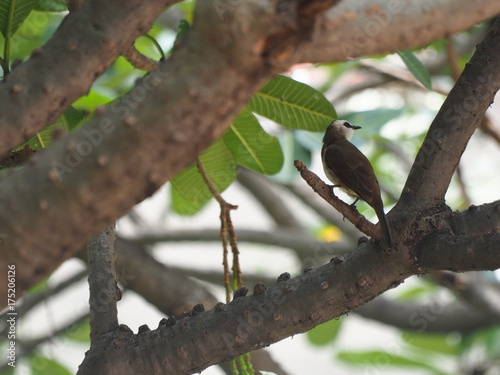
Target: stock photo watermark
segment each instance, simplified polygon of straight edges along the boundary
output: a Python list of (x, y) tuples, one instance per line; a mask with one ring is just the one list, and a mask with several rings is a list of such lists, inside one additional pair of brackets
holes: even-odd
[(16, 367), (16, 335), (17, 315), (15, 301), (16, 303), (16, 266), (12, 264), (8, 265), (7, 274), (7, 307), (6, 320), (8, 329), (7, 332), (7, 351), (6, 356), (7, 360), (7, 364), (12, 367)]

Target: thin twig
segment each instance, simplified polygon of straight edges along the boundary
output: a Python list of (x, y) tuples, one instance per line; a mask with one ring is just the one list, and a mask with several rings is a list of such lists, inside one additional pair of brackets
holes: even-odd
[(294, 165), (300, 173), (302, 177), (317, 194), (330, 204), (361, 231), (371, 237), (377, 240), (380, 240), (380, 228), (370, 222), (362, 215), (357, 211), (334, 195), (331, 185), (326, 184), (315, 174), (309, 170), (305, 166), (301, 161), (295, 160)]
[(228, 303), (231, 299), (231, 288), (229, 267), (227, 259), (228, 253), (228, 244), (227, 237), (229, 237), (229, 242), (233, 255), (233, 276), (237, 287), (241, 287), (243, 285), (241, 269), (239, 263), (239, 254), (236, 233), (233, 226), (230, 214), (231, 210), (237, 209), (238, 206), (233, 205), (224, 200), (212, 182), (206, 171), (203, 167), (202, 162), (198, 156), (196, 160), (197, 167), (202, 177), (208, 188), (221, 207), (221, 215), (220, 213), (221, 225), (220, 236), (223, 246), (224, 285), (226, 289), (226, 300)]
[(150, 72), (154, 70), (158, 67), (159, 64), (160, 63), (142, 54), (136, 49), (135, 45), (131, 45), (123, 54), (123, 57), (129, 61), (134, 67), (138, 69), (143, 70)]

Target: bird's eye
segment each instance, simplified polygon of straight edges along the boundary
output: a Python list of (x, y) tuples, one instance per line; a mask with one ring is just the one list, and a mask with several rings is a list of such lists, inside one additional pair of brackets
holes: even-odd
[(353, 126), (348, 122), (344, 122), (343, 124), (344, 126), (349, 128)]

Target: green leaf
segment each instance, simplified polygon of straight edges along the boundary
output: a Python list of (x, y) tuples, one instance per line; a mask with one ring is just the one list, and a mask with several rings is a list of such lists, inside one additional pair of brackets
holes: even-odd
[(172, 210), (180, 215), (186, 216), (190, 216), (196, 214), (201, 208), (196, 203), (196, 205), (191, 201), (183, 197), (173, 185), (170, 190), (171, 202), (171, 206)]
[(30, 359), (31, 373), (34, 375), (44, 375), (48, 374), (53, 375), (71, 375), (72, 373), (65, 367), (59, 363), (53, 360), (40, 355), (33, 355)]
[(35, 6), (34, 5), (34, 10), (49, 12), (62, 12), (67, 10), (67, 1), (65, 0), (37, 0)]
[(36, 150), (42, 149), (48, 147), (53, 141), (54, 131), (58, 128), (62, 129), (66, 132), (69, 132), (73, 130), (78, 127), (78, 126), (85, 117), (83, 113), (70, 106), (58, 119), (40, 132), (38, 133), (19, 148), (19, 149), (23, 148), (27, 143), (31, 149)]
[(383, 366), (383, 368), (389, 368), (389, 366), (400, 367), (412, 367), (421, 368), (432, 371), (433, 374), (446, 375), (442, 371), (424, 361), (421, 361), (403, 356), (392, 354), (388, 352), (373, 350), (375, 351), (345, 352), (341, 352), (337, 354), (337, 359), (353, 365), (364, 366), (369, 371), (368, 367), (373, 366), (374, 369)]
[(71, 105), (75, 108), (86, 111), (92, 112), (99, 106), (107, 104), (113, 101), (113, 98), (105, 93), (104, 90), (94, 89), (92, 88), (87, 95), (81, 97)]
[(224, 142), (232, 154), (237, 164), (262, 174), (275, 174), (282, 168), (283, 162), (283, 155), (280, 144), (276, 137), (270, 135), (262, 129), (258, 121), (252, 113), (244, 109), (234, 121), (223, 137)]
[(177, 33), (176, 40), (178, 39), (182, 39), (187, 33), (190, 29), (190, 24), (187, 20), (183, 19), (181, 19), (178, 24), (177, 29)]
[(307, 85), (297, 82), (290, 78), (281, 75), (273, 78), (257, 93), (251, 99), (247, 108), (248, 109), (272, 120), (286, 127), (311, 131), (324, 131), (329, 123), (337, 117), (335, 110), (330, 102), (321, 93)]
[(334, 341), (338, 336), (341, 327), (342, 321), (341, 319), (334, 319), (319, 325), (313, 329), (307, 332), (307, 337), (311, 343), (317, 346), (323, 346), (329, 343)]
[(0, 3), (0, 31), (5, 39), (10, 39), (15, 33), (26, 18), (33, 9), (35, 5), (37, 0), (2, 0)]
[(403, 335), (402, 334), (402, 339), (409, 344), (415, 347), (434, 352), (435, 353), (440, 353), (448, 355), (458, 355), (460, 352), (460, 346), (458, 341), (453, 339), (453, 337), (447, 334), (429, 334), (417, 333), (405, 331)]
[[(184, 170), (171, 180), (172, 186), (172, 209), (176, 212), (182, 215), (192, 215), (201, 209), (212, 197), (211, 193), (198, 170), (197, 166), (194, 164)], [(234, 158), (222, 139), (218, 139), (209, 148), (200, 155), (201, 162), (211, 181), (219, 193), (223, 192), (236, 178), (236, 164)]]
[(407, 50), (401, 50), (396, 52), (401, 58), (406, 66), (419, 82), (421, 82), (427, 89), (432, 90), (431, 77), (429, 72), (424, 66), (416, 57), (411, 51)]

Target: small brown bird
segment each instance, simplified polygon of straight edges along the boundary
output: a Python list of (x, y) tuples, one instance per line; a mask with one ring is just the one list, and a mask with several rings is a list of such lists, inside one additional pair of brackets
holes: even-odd
[(372, 167), (369, 161), (362, 152), (349, 141), (356, 129), (360, 129), (362, 127), (352, 125), (348, 122), (343, 120), (334, 120), (327, 128), (323, 140), (323, 145), (321, 155), (325, 173), (329, 180), (334, 183), (334, 187), (339, 187), (349, 195), (356, 198), (352, 206), (361, 198), (374, 209), (379, 220), (381, 231), (382, 243), (385, 247), (393, 248), (392, 237), (384, 211), (381, 196), (379, 184)]

